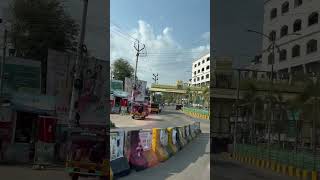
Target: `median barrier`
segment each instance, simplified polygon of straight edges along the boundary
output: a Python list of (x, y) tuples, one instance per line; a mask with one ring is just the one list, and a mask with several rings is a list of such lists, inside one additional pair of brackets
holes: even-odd
[(184, 127), (180, 126), (181, 127), (177, 127), (178, 135), (178, 143), (181, 150), (187, 143), (187, 140), (185, 138), (185, 132)]
[(185, 133), (185, 140), (186, 138), (187, 142), (189, 142), (193, 139), (192, 138), (190, 135), (190, 130), (189, 125), (185, 125), (184, 127)]
[(176, 128), (170, 127), (171, 128), (167, 128), (168, 132), (168, 146), (173, 153), (174, 154), (178, 151), (177, 142), (177, 132)]
[(116, 129), (116, 130), (111, 129), (110, 134), (110, 165), (114, 176), (119, 177), (124, 176), (130, 173), (130, 167), (128, 161), (128, 160), (125, 156), (124, 151), (125, 133), (124, 131), (120, 129)]
[(162, 162), (166, 161), (169, 157), (169, 153), (167, 152), (167, 148), (168, 142), (167, 144), (168, 139), (166, 131), (163, 130), (165, 129), (157, 128), (153, 128), (152, 131), (152, 149), (155, 153), (156, 154), (159, 161)]
[(110, 168), (110, 174), (109, 172), (110, 176), (110, 180), (113, 180), (113, 173), (111, 167)]
[(157, 156), (153, 150), (152, 149), (152, 130), (150, 129), (143, 129), (145, 130), (140, 130), (139, 135), (140, 144), (142, 145), (143, 151), (143, 156), (144, 156), (148, 163), (148, 167), (152, 167), (156, 166), (159, 162)]
[(138, 171), (148, 168), (148, 162), (145, 156), (143, 156), (143, 148), (140, 142), (139, 135), (140, 130), (133, 130), (127, 132), (126, 145), (126, 152), (130, 167), (135, 170)]

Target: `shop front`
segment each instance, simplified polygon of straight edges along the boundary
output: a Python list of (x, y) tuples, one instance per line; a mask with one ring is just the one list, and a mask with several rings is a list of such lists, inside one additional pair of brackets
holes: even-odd
[(52, 117), (55, 119), (55, 107), (54, 98), (49, 96), (25, 94), (21, 93), (17, 93), (12, 96), (10, 105), (11, 117), (11, 137), (10, 135), (11, 140), (6, 149), (4, 153), (4, 161), (8, 162), (17, 163), (24, 163), (33, 162), (35, 159), (38, 145), (41, 142), (49, 141), (49, 143), (54, 143), (54, 139), (50, 137), (52, 137), (54, 133), (55, 120), (53, 121), (47, 120), (51, 118), (43, 118), (46, 117)]
[(118, 113), (116, 114), (122, 113), (126, 111), (127, 111), (128, 102), (128, 98), (129, 94), (127, 92), (121, 91), (113, 91), (113, 93), (111, 95), (111, 101), (112, 99), (111, 108), (111, 112), (114, 113)]

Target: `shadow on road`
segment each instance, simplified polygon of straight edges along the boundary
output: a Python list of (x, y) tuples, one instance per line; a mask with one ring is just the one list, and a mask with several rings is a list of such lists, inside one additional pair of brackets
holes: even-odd
[[(187, 145), (180, 151), (168, 160), (153, 168), (147, 169), (143, 171), (139, 172), (134, 172), (130, 175), (120, 179), (123, 180), (163, 180), (168, 178), (171, 179), (181, 179), (176, 177), (170, 177), (180, 173), (187, 174), (192, 173), (188, 171), (190, 170), (192, 171), (198, 168), (193, 167), (199, 164), (195, 164), (199, 159), (205, 157), (203, 156), (208, 156), (210, 149), (209, 151), (208, 147), (206, 151), (207, 144), (209, 143), (209, 137), (210, 137), (209, 133), (202, 133), (195, 139)], [(203, 169), (204, 165), (199, 165), (199, 166), (203, 167), (198, 170), (201, 172), (194, 172), (200, 175), (206, 172)], [(184, 178), (184, 180), (188, 180), (188, 178)], [(208, 157), (208, 162), (210, 161)], [(187, 177), (189, 176), (184, 176)]]

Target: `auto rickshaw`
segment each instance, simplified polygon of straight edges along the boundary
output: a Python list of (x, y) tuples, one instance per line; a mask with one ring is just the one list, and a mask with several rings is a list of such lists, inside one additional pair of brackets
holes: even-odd
[(81, 129), (76, 129), (78, 130), (73, 130), (69, 132), (68, 139), (68, 150), (66, 162), (66, 172), (68, 173), (72, 180), (78, 180), (79, 177), (98, 177), (102, 180), (109, 179), (110, 173), (109, 169), (110, 169), (109, 161), (107, 158), (106, 134), (106, 130), (102, 131), (85, 130)]
[(148, 114), (148, 110), (147, 106), (143, 103), (135, 103), (134, 105), (133, 103), (132, 115), (132, 119), (144, 119), (148, 116), (149, 112)]

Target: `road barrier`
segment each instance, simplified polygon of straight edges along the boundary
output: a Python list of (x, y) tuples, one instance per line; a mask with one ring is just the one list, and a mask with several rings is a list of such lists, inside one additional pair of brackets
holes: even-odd
[(206, 110), (191, 108), (183, 107), (182, 110), (184, 113), (190, 116), (195, 118), (209, 120), (210, 114), (208, 110)]
[(152, 149), (152, 130), (150, 129), (143, 129), (145, 130), (140, 130), (139, 135), (140, 144), (142, 145), (143, 151), (143, 155), (146, 159), (148, 163), (148, 167), (152, 167), (156, 166), (159, 162), (157, 156), (153, 150)]
[(163, 129), (159, 128), (153, 128), (152, 148), (152, 149), (155, 153), (156, 154), (159, 161), (162, 162), (166, 161), (169, 157), (170, 155), (168, 151), (167, 152), (168, 138), (167, 132)]
[(289, 176), (293, 176), (304, 179), (309, 180), (318, 180), (320, 177), (319, 172), (320, 174), (320, 157), (314, 157), (311, 153), (304, 151), (300, 152), (292, 151), (269, 149), (265, 147), (259, 147), (251, 145), (239, 144), (238, 143), (235, 155), (233, 158), (237, 160), (241, 161), (242, 157), (249, 157), (249, 159), (254, 159), (254, 163), (249, 163), (258, 167), (263, 168), (268, 168), (279, 173)]
[(130, 130), (126, 132), (120, 129), (111, 129), (110, 134), (110, 179), (129, 174), (131, 169), (139, 171), (158, 165), (160, 163), (165, 161), (171, 157), (169, 156), (176, 154), (180, 150), (188, 143), (187, 139), (190, 141), (195, 138), (199, 134), (201, 133), (200, 127), (200, 123), (196, 122), (189, 125), (182, 126), (178, 127), (160, 128), (147, 129), (135, 130)]
[(170, 127), (171, 128), (167, 128), (168, 132), (168, 145), (169, 149), (174, 153), (172, 154), (176, 154), (178, 150), (177, 143), (177, 132), (176, 128)]
[(114, 129), (110, 131), (110, 163), (112, 171), (114, 175), (114, 176), (119, 177), (124, 176), (130, 173), (130, 167), (127, 158), (125, 157), (124, 150), (125, 134), (124, 130), (118, 129)]
[(148, 162), (145, 156), (143, 156), (143, 149), (140, 142), (139, 135), (140, 130), (133, 130), (127, 132), (126, 145), (127, 157), (131, 168), (136, 170), (137, 171), (143, 170), (147, 168), (148, 168)]

